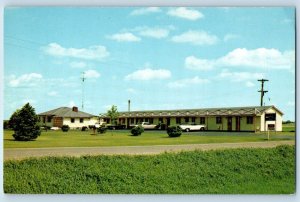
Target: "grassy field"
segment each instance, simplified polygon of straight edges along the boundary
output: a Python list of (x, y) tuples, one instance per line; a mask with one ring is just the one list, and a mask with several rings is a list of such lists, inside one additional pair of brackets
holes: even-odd
[(4, 193), (11, 193), (26, 194), (31, 193), (47, 193), (116, 194), (203, 194), (291, 194), (295, 192), (295, 146), (278, 146), (280, 147), (265, 149), (238, 149), (214, 151), (198, 151), (175, 153), (168, 153), (152, 156), (128, 156), (124, 155), (120, 156), (87, 156), (78, 158), (66, 157), (51, 157), (39, 159), (31, 159), (20, 161), (8, 161), (4, 162)]
[(295, 132), (295, 123), (289, 123), (287, 124), (283, 124), (282, 127), (283, 132)]
[[(225, 143), (266, 141), (267, 136), (264, 132), (259, 134), (240, 132), (241, 133), (233, 132), (196, 132), (184, 133), (180, 138), (169, 138), (165, 131), (146, 131), (140, 136), (135, 137), (130, 135), (130, 131), (125, 130), (119, 131), (109, 131), (104, 134), (91, 135), (92, 131), (81, 132), (83, 131), (70, 131), (66, 133), (59, 131), (52, 131), (42, 132), (41, 136), (34, 141), (22, 142), (14, 141), (13, 136), (12, 138), (13, 131), (5, 130), (4, 133), (4, 148), (33, 148), (56, 147), (85, 147), (108, 146), (120, 146), (153, 145), (167, 145), (190, 144), (213, 143)], [(275, 134), (271, 134), (271, 140), (295, 140), (295, 132), (278, 132)]]

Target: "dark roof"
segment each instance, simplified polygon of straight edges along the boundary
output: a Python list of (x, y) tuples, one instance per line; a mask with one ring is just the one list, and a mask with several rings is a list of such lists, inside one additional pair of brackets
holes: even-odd
[[(274, 106), (251, 106), (249, 107), (235, 107), (213, 108), (208, 108), (194, 109), (162, 110), (155, 110), (137, 111), (123, 112), (119, 112), (119, 117), (149, 117), (147, 116), (154, 117), (165, 117), (186, 116), (208, 116), (206, 115), (215, 116), (220, 116), (224, 115), (228, 116), (233, 115), (231, 116), (246, 115), (260, 115), (265, 111), (271, 108), (273, 108), (281, 114), (284, 114)], [(106, 114), (102, 114), (102, 117), (106, 117)]]
[(96, 116), (85, 112), (80, 111), (76, 112), (71, 109), (73, 108), (65, 107), (61, 107), (56, 109), (55, 109), (45, 112), (44, 112), (37, 115), (44, 116), (49, 116), (62, 117), (79, 118), (87, 118), (94, 117)]

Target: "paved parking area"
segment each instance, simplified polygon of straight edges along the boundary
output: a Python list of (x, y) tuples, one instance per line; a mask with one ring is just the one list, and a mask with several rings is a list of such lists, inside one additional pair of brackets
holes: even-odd
[(77, 157), (85, 155), (121, 155), (125, 154), (130, 155), (142, 155), (157, 154), (165, 152), (175, 152), (196, 150), (212, 150), (221, 149), (244, 148), (266, 148), (275, 147), (279, 145), (294, 145), (296, 141), (266, 141), (264, 142), (254, 142), (232, 143), (221, 143), (199, 144), (173, 145), (165, 145), (143, 146), (122, 146), (100, 147), (68, 147), (46, 148), (24, 148), (4, 149), (4, 160), (19, 160), (32, 157), (59, 156), (72, 156)]

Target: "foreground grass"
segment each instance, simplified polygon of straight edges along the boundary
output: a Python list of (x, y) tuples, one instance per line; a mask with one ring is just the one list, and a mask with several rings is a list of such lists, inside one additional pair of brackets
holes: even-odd
[(4, 193), (65, 193), (98, 194), (102, 193), (109, 194), (144, 194), (148, 193), (165, 194), (197, 194), (291, 194), (295, 192), (295, 146), (278, 146), (280, 147), (265, 149), (237, 149), (218, 151), (209, 151), (203, 152), (199, 151), (175, 153), (168, 153), (152, 156), (89, 156), (77, 158), (65, 157), (51, 157), (39, 159), (32, 159), (20, 161), (10, 161), (4, 162)]
[[(135, 137), (131, 136), (130, 131), (109, 131), (105, 134), (91, 135), (92, 131), (83, 132), (81, 131), (70, 131), (66, 133), (59, 131), (54, 131), (42, 132), (41, 136), (36, 139), (38, 140), (25, 142), (15, 141), (12, 136), (13, 131), (4, 130), (4, 148), (34, 148), (57, 147), (87, 147), (110, 146), (122, 146), (165, 145), (192, 144), (222, 143), (252, 142), (265, 141), (267, 137), (265, 133), (260, 134), (240, 132), (241, 133), (233, 132), (196, 132), (184, 133), (180, 138), (169, 138), (165, 131), (145, 131), (141, 136)], [(280, 132), (270, 136), (272, 140), (295, 140), (295, 132)]]

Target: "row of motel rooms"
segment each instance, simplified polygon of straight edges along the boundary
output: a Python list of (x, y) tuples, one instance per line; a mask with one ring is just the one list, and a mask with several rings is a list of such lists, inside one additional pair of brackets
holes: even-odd
[[(118, 119), (118, 123), (124, 125), (127, 127), (144, 122), (148, 122), (151, 124), (166, 124), (166, 126), (184, 124), (198, 124), (205, 125), (207, 130), (236, 131), (265, 131), (269, 130), (282, 131), (282, 117), (283, 113), (274, 106), (263, 106), (261, 107), (226, 108), (218, 108), (182, 110), (147, 111), (120, 112), (120, 115)], [(103, 114), (102, 117), (104, 122), (111, 123), (111, 120)]]
[[(118, 124), (124, 125), (128, 128), (133, 125), (143, 122), (148, 122), (156, 125), (161, 124), (165, 124), (168, 126), (188, 123), (205, 125), (207, 130), (236, 131), (265, 131), (269, 130), (282, 131), (282, 117), (283, 113), (277, 108), (274, 106), (258, 106), (254, 107), (243, 107), (221, 108), (210, 108), (178, 110), (166, 110), (144, 111), (135, 111), (119, 112)], [(77, 107), (70, 108), (66, 107), (63, 107), (38, 114), (41, 123), (50, 126), (60, 127), (63, 125), (68, 125), (72, 128), (79, 128), (85, 126), (93, 125), (98, 122), (105, 122), (110, 125), (111, 121), (110, 118), (105, 114), (100, 115), (100, 117), (80, 111), (79, 111)]]

